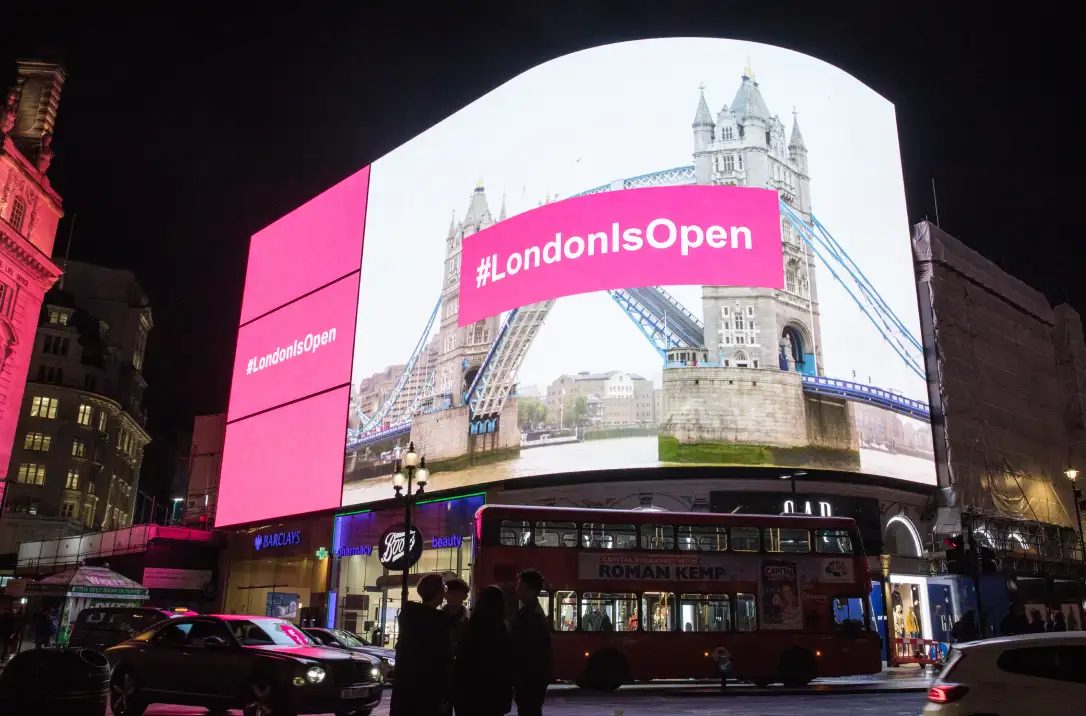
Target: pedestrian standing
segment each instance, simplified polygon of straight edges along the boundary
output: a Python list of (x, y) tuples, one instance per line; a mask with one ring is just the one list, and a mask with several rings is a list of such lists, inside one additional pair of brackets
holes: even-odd
[(51, 610), (43, 607), (37, 616), (35, 626), (35, 648), (45, 648), (50, 646), (57, 629), (57, 625)]
[(442, 575), (430, 572), (419, 579), (416, 590), (423, 603), (410, 602), (401, 606), (396, 647), (396, 676), (393, 686), (389, 716), (447, 716), (450, 710), (453, 658), (451, 643), (451, 623), (449, 617), (439, 609), (445, 596), (445, 587)]
[(1002, 620), (1000, 626), (1000, 631), (1001, 635), (1006, 636), (1029, 633), (1030, 629), (1030, 625), (1025, 612), (1025, 607), (1020, 603), (1016, 602), (1011, 604), (1008, 614)]
[(469, 589), (467, 583), (458, 578), (452, 578), (445, 582), (446, 592), (446, 603), (440, 608), (450, 618), (452, 625), (452, 645), (454, 655), (458, 653), (457, 649), (459, 641), (462, 637), (467, 627), (470, 615), (468, 609), (464, 604), (468, 596)]
[(16, 620), (14, 615), (9, 608), (0, 615), (0, 663), (6, 660), (8, 654), (14, 640), (14, 636), (16, 627)]
[(539, 595), (544, 585), (543, 575), (533, 569), (526, 569), (519, 574), (515, 592), (520, 608), (511, 626), (511, 637), (513, 654), (514, 690), (518, 716), (541, 716), (547, 688), (551, 679), (551, 658), (550, 625), (539, 603)]
[(505, 619), (505, 598), (501, 588), (493, 585), (481, 590), (461, 640), (455, 663), (454, 696), (455, 716), (503, 716), (511, 710), (513, 693), (513, 665), (511, 641)]

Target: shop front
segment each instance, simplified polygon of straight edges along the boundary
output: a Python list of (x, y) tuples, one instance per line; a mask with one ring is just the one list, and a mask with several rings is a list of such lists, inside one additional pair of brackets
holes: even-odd
[(327, 514), (284, 520), (232, 530), (229, 534), (223, 571), (226, 575), (222, 609), (224, 613), (272, 616), (286, 619), (302, 626), (323, 624), (326, 618), (328, 603), (328, 585), (334, 516)]
[[(380, 537), (387, 528), (404, 522), (402, 506), (391, 504), (387, 507), (337, 516), (335, 524), (333, 581), (327, 624), (362, 635), (376, 643), (395, 644), (397, 618), (401, 605), (402, 573), (386, 569), (381, 562)], [(471, 495), (418, 503), (413, 513), (412, 524), (421, 532), (423, 548), (421, 559), (410, 569), (408, 584), (413, 587), (420, 575), (432, 572), (442, 573), (448, 578), (457, 577), (470, 584), (474, 514), (485, 504), (485, 494)], [(418, 598), (412, 588), (409, 599)]]

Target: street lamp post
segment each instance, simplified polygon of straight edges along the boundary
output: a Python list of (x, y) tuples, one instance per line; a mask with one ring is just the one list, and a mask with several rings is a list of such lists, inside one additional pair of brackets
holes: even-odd
[[(404, 501), (404, 538), (405, 554), (410, 552), (410, 541), (412, 533), (412, 508), (418, 496), (423, 494), (429, 477), (429, 472), (425, 465), (425, 457), (420, 458), (415, 451), (412, 441), (403, 456), (394, 476), (393, 484), (397, 499)], [(410, 567), (409, 561), (405, 557), (401, 589), (401, 612), (408, 601), (408, 579)], [(417, 482), (417, 492), (413, 492), (412, 485)]]
[(1073, 468), (1068, 468), (1064, 473), (1072, 482), (1073, 497), (1080, 540), (1080, 560), (1086, 560), (1086, 540), (1084, 542), (1082, 518), (1080, 504), (1082, 493), (1080, 489), (1077, 485), (1076, 479), (1079, 471)]

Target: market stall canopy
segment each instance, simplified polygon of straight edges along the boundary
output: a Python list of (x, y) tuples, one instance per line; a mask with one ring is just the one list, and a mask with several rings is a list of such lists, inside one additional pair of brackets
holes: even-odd
[(26, 596), (66, 597), (102, 599), (145, 600), (149, 598), (148, 590), (140, 584), (104, 567), (81, 566), (49, 576), (26, 585)]

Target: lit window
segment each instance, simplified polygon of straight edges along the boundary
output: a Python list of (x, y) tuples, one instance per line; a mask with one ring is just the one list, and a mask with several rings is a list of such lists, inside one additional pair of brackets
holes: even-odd
[(106, 412), (102, 410), (99, 415), (98, 428), (100, 432), (107, 432), (108, 420)]
[(45, 476), (45, 465), (36, 463), (22, 463), (17, 474), (17, 482), (21, 484), (36, 485), (43, 485)]
[(30, 432), (26, 434), (24, 442), (24, 449), (45, 452), (49, 450), (51, 445), (51, 435), (45, 434), (38, 432)]
[(61, 511), (61, 516), (66, 518), (76, 516), (76, 504), (73, 502), (69, 502), (67, 501), (62, 504)]
[(35, 396), (32, 399), (30, 416), (52, 419), (56, 417), (58, 405), (58, 400), (54, 398)]
[(68, 325), (72, 312), (70, 309), (51, 307), (48, 310), (49, 313), (48, 318), (50, 324), (61, 325)]
[(13, 200), (9, 221), (12, 227), (21, 232), (26, 212), (26, 203), (22, 197), (17, 197)]
[(79, 425), (90, 426), (92, 421), (93, 409), (90, 405), (83, 404), (79, 406), (77, 421)]
[(65, 489), (72, 490), (77, 490), (79, 486), (79, 471), (75, 469), (69, 469), (67, 475)]
[(72, 445), (72, 456), (82, 458), (86, 457), (86, 450), (85, 443), (79, 439), (74, 439)]
[(94, 516), (94, 508), (93, 504), (89, 503), (84, 506), (84, 524), (89, 528), (93, 526)]

